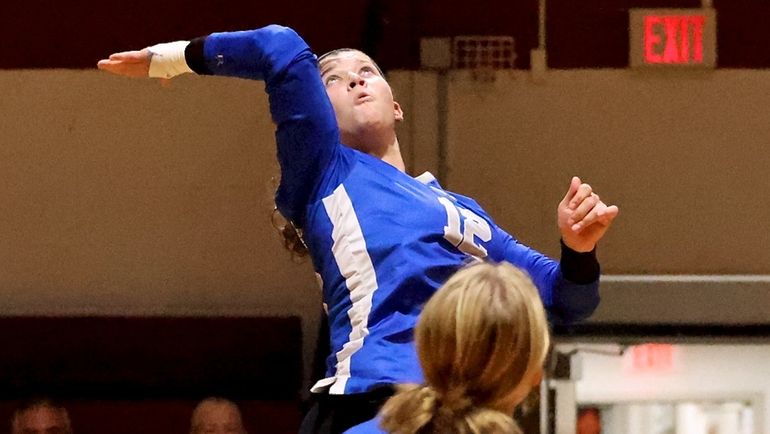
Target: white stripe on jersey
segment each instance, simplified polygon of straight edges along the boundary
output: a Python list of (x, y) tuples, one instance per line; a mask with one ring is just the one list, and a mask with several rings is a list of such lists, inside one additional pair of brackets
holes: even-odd
[(368, 320), (371, 311), (373, 294), (377, 287), (376, 273), (366, 247), (366, 243), (360, 225), (351, 201), (343, 185), (339, 185), (331, 195), (323, 199), (324, 207), (333, 225), (332, 236), (332, 251), (341, 274), (346, 280), (346, 285), (350, 293), (352, 305), (348, 312), (352, 328), (348, 341), (337, 354), (336, 379), (330, 390), (329, 394), (344, 394), (346, 382), (350, 376), (351, 355), (361, 349), (365, 337), (369, 335)]

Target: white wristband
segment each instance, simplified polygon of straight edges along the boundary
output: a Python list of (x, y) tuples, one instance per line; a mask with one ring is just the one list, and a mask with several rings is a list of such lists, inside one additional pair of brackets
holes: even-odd
[(158, 78), (171, 78), (184, 73), (191, 73), (193, 72), (186, 63), (185, 54), (185, 48), (191, 42), (187, 41), (178, 41), (174, 42), (157, 44), (147, 48), (151, 54), (149, 72), (149, 77)]

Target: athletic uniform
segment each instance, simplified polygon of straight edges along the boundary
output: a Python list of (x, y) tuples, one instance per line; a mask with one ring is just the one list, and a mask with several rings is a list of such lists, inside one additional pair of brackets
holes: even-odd
[(290, 28), (270, 26), (253, 31), (217, 33), (191, 41), (185, 52), (188, 65), (197, 73), (239, 77), (266, 81), (272, 117), (277, 126), (276, 139), (282, 178), (275, 199), (280, 212), (302, 230), (315, 269), (323, 281), (323, 298), (328, 307), (332, 353), (327, 360), (327, 378), (316, 383), (312, 391), (337, 395), (362, 393), (398, 383), (422, 383), (422, 378), (413, 341), (413, 330), (422, 306), (453, 272), (466, 263), (478, 260), (507, 261), (527, 271), (536, 285), (552, 322), (572, 322), (590, 315), (598, 303), (598, 265), (594, 254), (580, 254), (563, 247), (561, 264), (525, 246), (501, 229), (473, 199), (444, 190), (429, 173), (413, 178), (384, 161), (341, 144), (334, 112), (319, 74), (316, 58), (304, 41)]
[(379, 423), (381, 422), (379, 418), (375, 418), (346, 430), (344, 434), (386, 434), (388, 433), (379, 427)]

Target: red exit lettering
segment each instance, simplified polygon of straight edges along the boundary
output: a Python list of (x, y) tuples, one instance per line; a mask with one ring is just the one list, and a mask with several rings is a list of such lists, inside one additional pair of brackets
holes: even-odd
[(635, 346), (631, 348), (631, 363), (630, 367), (632, 372), (642, 373), (643, 372), (651, 372), (660, 373), (669, 372), (674, 369), (674, 347), (670, 344), (644, 344)]
[(707, 17), (700, 15), (693, 16), (645, 16), (644, 21), (644, 61), (651, 64), (672, 64), (703, 63), (703, 31)]

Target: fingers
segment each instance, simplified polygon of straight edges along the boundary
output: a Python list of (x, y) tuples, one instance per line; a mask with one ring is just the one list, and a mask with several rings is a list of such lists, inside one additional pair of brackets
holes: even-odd
[(137, 64), (131, 63), (125, 63), (121, 61), (102, 60), (97, 63), (98, 69), (119, 75), (134, 77), (137, 77), (148, 76), (143, 70), (143, 68), (137, 68)]
[[(594, 194), (585, 200), (578, 208), (572, 218), (570, 218), (571, 228), (575, 232), (579, 232), (588, 227), (596, 223), (607, 226), (615, 219), (619, 212), (618, 206), (608, 206), (599, 199), (598, 195)], [(582, 218), (578, 218), (577, 213), (587, 210)]]
[(568, 208), (573, 211), (577, 210), (585, 200), (591, 197), (593, 193), (592, 188), (589, 184), (583, 183), (579, 185), (575, 193), (568, 203)]
[(144, 77), (148, 76), (150, 57), (148, 49), (136, 51), (128, 51), (111, 54), (109, 58), (98, 61), (97, 68), (114, 74), (132, 77)]
[(572, 178), (569, 189), (561, 203), (559, 209), (560, 229), (578, 233), (584, 229), (596, 223), (599, 223), (606, 228), (614, 219), (618, 215), (619, 211), (617, 206), (608, 206), (602, 201), (598, 194), (594, 193), (590, 185), (581, 181), (579, 177), (576, 176)]
[[(577, 232), (594, 221), (599, 210), (596, 206), (600, 203), (600, 199), (597, 194), (590, 193), (579, 202), (578, 202), (577, 206), (573, 205), (574, 199), (570, 203), (570, 207), (573, 211), (568, 221), (572, 230)], [(586, 190), (581, 186), (577, 195), (576, 196), (584, 194), (580, 192), (580, 189)]]
[(109, 56), (109, 60), (115, 61), (132, 62), (144, 62), (146, 57), (146, 56), (143, 50), (135, 50), (133, 51), (128, 51), (115, 53)]
[(115, 62), (110, 60), (105, 59), (101, 59), (97, 64), (98, 69), (114, 73), (117, 73), (118, 66), (119, 62)]
[(115, 62), (107, 59), (103, 59), (97, 62), (97, 69), (109, 71), (112, 69), (114, 69), (119, 62)]
[(572, 200), (577, 192), (580, 185), (581, 185), (581, 181), (579, 177), (573, 175), (570, 185), (566, 194), (562, 201), (565, 206)]
[(604, 220), (612, 221), (619, 213), (619, 209), (617, 206), (613, 205), (612, 206), (608, 206), (605, 210), (600, 216), (600, 217), (606, 219)]

